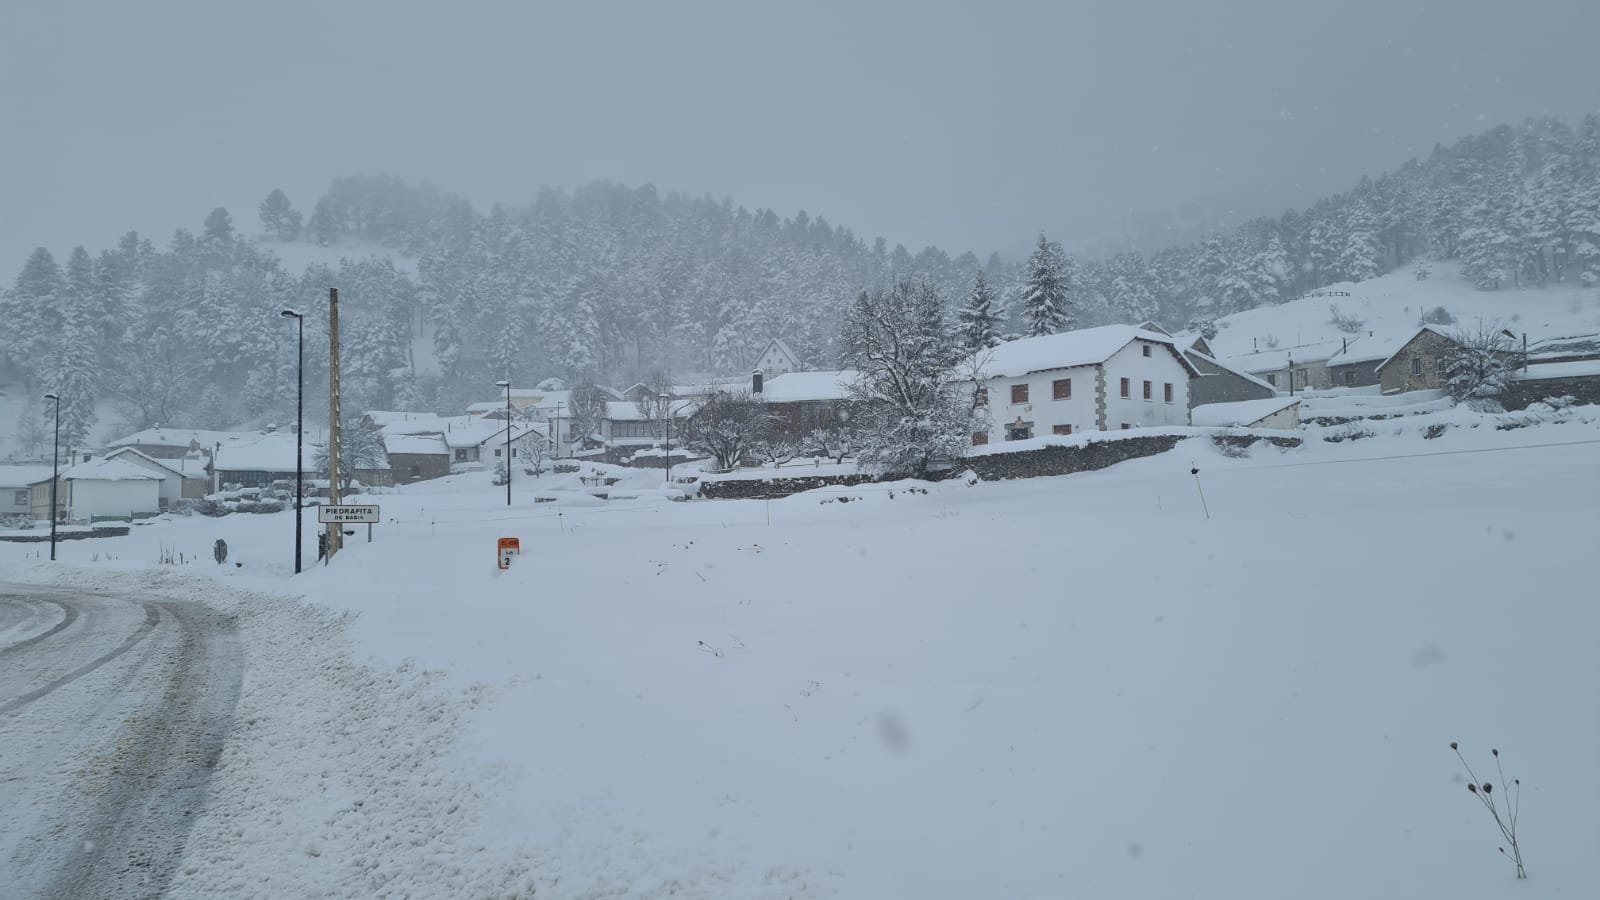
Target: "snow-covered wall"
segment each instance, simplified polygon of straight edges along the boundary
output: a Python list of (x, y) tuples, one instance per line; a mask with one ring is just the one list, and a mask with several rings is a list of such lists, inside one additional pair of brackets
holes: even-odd
[(78, 479), (67, 481), (69, 516), (73, 519), (87, 519), (94, 516), (126, 516), (136, 513), (154, 513), (159, 511), (159, 479), (104, 480)]

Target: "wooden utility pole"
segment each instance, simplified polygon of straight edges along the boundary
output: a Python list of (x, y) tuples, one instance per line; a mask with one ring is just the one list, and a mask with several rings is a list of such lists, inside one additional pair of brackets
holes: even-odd
[[(328, 445), (328, 472), (329, 478), (328, 499), (329, 505), (339, 505), (342, 501), (339, 466), (341, 445), (340, 364), (340, 346), (338, 316), (338, 294), (336, 288), (330, 288), (329, 308), (330, 362), (330, 425)], [(326, 555), (328, 560), (342, 547), (343, 525), (338, 523), (330, 523), (327, 527)]]

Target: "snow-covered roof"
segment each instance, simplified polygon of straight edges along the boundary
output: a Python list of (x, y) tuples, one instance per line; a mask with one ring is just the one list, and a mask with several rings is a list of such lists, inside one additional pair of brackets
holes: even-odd
[(153, 428), (140, 431), (109, 443), (108, 447), (147, 445), (167, 447), (188, 447), (196, 443), (202, 448), (209, 450), (217, 444), (248, 437), (257, 437), (266, 433), (255, 431), (226, 431), (171, 428)]
[(1128, 325), (1110, 325), (1016, 340), (1003, 343), (980, 355), (983, 361), (982, 370), (987, 377), (1014, 377), (1040, 371), (1101, 364), (1133, 341), (1142, 340), (1166, 346), (1187, 370), (1194, 367), (1182, 356), (1171, 336)]
[(1532, 341), (1528, 347), (1528, 360), (1535, 362), (1543, 360), (1559, 361), (1565, 358), (1580, 357), (1594, 358), (1600, 356), (1600, 333), (1551, 336)]
[(436, 433), (444, 431), (444, 419), (435, 413), (429, 412), (369, 411), (364, 414), (387, 435), (411, 435)]
[(100, 458), (71, 467), (62, 473), (63, 480), (95, 480), (112, 481), (163, 480), (161, 475), (135, 463), (117, 458)]
[[(105, 454), (106, 459), (126, 459), (148, 469), (154, 467), (181, 477), (203, 477), (204, 462), (200, 460), (172, 459), (161, 459), (153, 458), (133, 447), (119, 447)], [(185, 463), (191, 464), (185, 467)]]
[[(455, 417), (446, 421), (446, 428), (441, 436), (447, 446), (453, 449), (479, 446), (490, 440), (505, 440), (507, 427), (504, 419), (487, 419), (471, 417)], [(546, 434), (544, 426), (533, 423), (515, 423), (511, 435), (513, 442), (531, 434)]]
[(799, 360), (799, 356), (780, 338), (772, 338), (757, 357), (758, 360), (766, 355), (768, 350), (776, 348), (783, 354), (787, 356), (798, 364)]
[(1237, 425), (1249, 426), (1287, 408), (1300, 405), (1299, 398), (1275, 397), (1252, 400), (1207, 404), (1195, 407), (1191, 412), (1192, 423), (1197, 426), (1214, 427)]
[(1184, 352), (1205, 362), (1215, 366), (1253, 384), (1269, 390), (1276, 391), (1275, 386), (1255, 376), (1221, 362), (1191, 347)]
[(854, 369), (830, 371), (786, 373), (764, 380), (762, 392), (757, 396), (769, 402), (794, 402), (840, 400), (846, 399), (849, 394), (849, 387), (859, 375)]
[[(297, 467), (298, 442), (294, 434), (276, 433), (265, 435), (251, 435), (246, 438), (237, 437), (223, 443), (217, 452), (216, 466), (219, 471), (245, 471), (294, 472)], [(304, 448), (305, 466), (310, 469), (316, 449), (308, 442)]]
[(1285, 348), (1280, 348), (1226, 357), (1220, 360), (1231, 368), (1253, 373), (1278, 371), (1287, 368), (1291, 361), (1300, 364), (1325, 363), (1344, 346), (1341, 340), (1326, 340)]
[(44, 481), (48, 481), (51, 477), (52, 467), (48, 465), (0, 465), (0, 488), (13, 489), (24, 487)]
[(1407, 337), (1386, 357), (1374, 367), (1378, 371), (1387, 366), (1401, 351), (1413, 341), (1424, 333), (1431, 332), (1448, 340), (1455, 340), (1446, 332), (1435, 325), (1424, 325)]
[(1578, 360), (1578, 361), (1544, 363), (1527, 365), (1525, 372), (1520, 370), (1514, 377), (1519, 380), (1535, 380), (1561, 378), (1600, 377), (1600, 360)]
[(440, 435), (384, 434), (385, 450), (390, 454), (448, 455), (450, 451), (443, 437)]
[[(641, 411), (637, 403), (632, 401), (608, 401), (607, 406), (607, 418), (612, 421), (644, 421), (648, 418)], [(669, 403), (673, 418), (683, 418), (688, 416), (697, 405), (697, 401), (690, 399), (674, 400)]]

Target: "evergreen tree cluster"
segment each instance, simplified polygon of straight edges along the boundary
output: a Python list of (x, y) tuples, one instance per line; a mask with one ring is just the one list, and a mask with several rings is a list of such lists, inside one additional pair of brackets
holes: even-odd
[[(1491, 129), (1304, 209), (1246, 222), (1231, 233), (1153, 253), (1076, 260), (1043, 235), (1028, 260), (1014, 262), (871, 242), (802, 211), (791, 218), (707, 198), (599, 182), (571, 191), (543, 189), (531, 203), (480, 210), (456, 196), (387, 176), (339, 177), (304, 216), (279, 189), (256, 209), (265, 241), (243, 238), (227, 210), (213, 210), (199, 234), (180, 229), (163, 248), (133, 232), (97, 255), (77, 247), (63, 263), (41, 248), (28, 258), (0, 301), (7, 332), (0, 355), (37, 390), (61, 392), (64, 436), (74, 443), (94, 425), (95, 400), (114, 400), (131, 428), (162, 424), (216, 427), (285, 420), (292, 414), (296, 339), (280, 308), (307, 312), (307, 396), (326, 389), (326, 353), (321, 350), (328, 287), (340, 288), (346, 408), (459, 410), (497, 380), (629, 383), (659, 370), (688, 375), (746, 373), (768, 338), (783, 338), (814, 368), (841, 364), (840, 328), (859, 294), (913, 281), (964, 303), (950, 318), (966, 348), (988, 347), (1010, 335), (1152, 319), (1175, 327), (1293, 298), (1330, 283), (1365, 279), (1431, 259), (1459, 259), (1463, 275), (1481, 289), (1560, 282), (1600, 286), (1600, 116), (1589, 115), (1574, 128), (1553, 117)], [(351, 249), (351, 257), (293, 273), (272, 253), (276, 240)]]

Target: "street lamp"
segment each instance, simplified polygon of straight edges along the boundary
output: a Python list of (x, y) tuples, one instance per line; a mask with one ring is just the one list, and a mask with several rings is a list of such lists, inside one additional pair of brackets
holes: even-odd
[(285, 309), (280, 312), (280, 317), (296, 320), (298, 328), (297, 363), (297, 424), (296, 428), (297, 448), (297, 458), (295, 500), (295, 551), (294, 555), (295, 573), (300, 575), (302, 567), (302, 526), (303, 480), (303, 369), (304, 360), (303, 351), (304, 314), (293, 310)]
[(511, 384), (508, 380), (497, 381), (495, 385), (506, 389), (506, 451), (504, 463), (506, 468), (506, 497), (508, 507), (512, 505), (512, 492), (511, 488), (512, 470), (511, 454), (512, 450), (511, 438), (512, 428), (512, 411)]
[(60, 419), (60, 396), (54, 393), (46, 393), (43, 398), (54, 402), (54, 436), (52, 462), (52, 477), (50, 489), (49, 511), (51, 527), (51, 541), (50, 560), (56, 561), (57, 525), (57, 491), (59, 479), (59, 441)]

